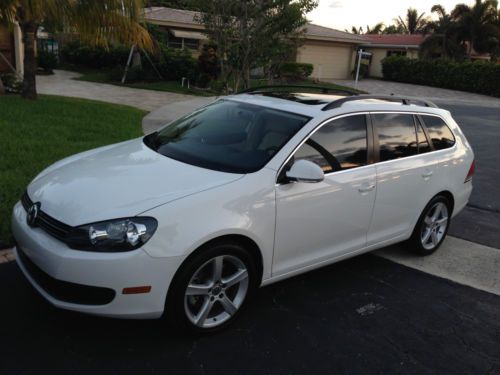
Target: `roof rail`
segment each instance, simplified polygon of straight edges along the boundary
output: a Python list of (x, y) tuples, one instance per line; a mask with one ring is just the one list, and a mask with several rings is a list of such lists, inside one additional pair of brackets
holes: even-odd
[(302, 89), (315, 90), (319, 91), (323, 94), (336, 93), (340, 93), (350, 95), (359, 95), (356, 91), (345, 89), (339, 89), (330, 87), (326, 87), (313, 85), (268, 85), (266, 86), (260, 86), (246, 89), (239, 92), (236, 94), (260, 94), (266, 92), (286, 92), (286, 89), (292, 88), (293, 89)]
[(403, 97), (391, 95), (371, 95), (358, 95), (344, 98), (333, 101), (322, 108), (322, 111), (327, 111), (333, 109), (339, 108), (345, 103), (353, 101), (364, 100), (368, 99), (383, 100), (393, 102), (400, 102), (404, 105), (408, 105), (416, 103), (422, 103), (425, 107), (439, 108), (436, 104), (428, 100), (417, 98), (413, 98)]

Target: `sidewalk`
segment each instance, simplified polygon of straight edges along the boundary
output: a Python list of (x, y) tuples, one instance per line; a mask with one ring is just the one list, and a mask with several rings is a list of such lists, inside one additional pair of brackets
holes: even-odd
[(60, 70), (55, 70), (55, 75), (37, 76), (37, 89), (40, 94), (56, 95), (81, 98), (131, 106), (148, 111), (154, 110), (168, 104), (187, 101), (199, 97), (174, 93), (130, 88), (117, 86), (108, 84), (80, 81), (73, 79), (79, 77), (78, 73)]

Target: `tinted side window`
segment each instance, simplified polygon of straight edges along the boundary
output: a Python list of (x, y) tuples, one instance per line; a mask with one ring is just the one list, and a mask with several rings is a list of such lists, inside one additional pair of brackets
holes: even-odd
[(378, 134), (378, 138), (380, 150), (380, 161), (387, 161), (417, 154), (418, 150), (414, 120), (412, 115), (400, 114), (373, 114), (372, 116), (375, 128)]
[(427, 129), (432, 142), (435, 149), (438, 150), (444, 149), (452, 147), (455, 143), (455, 139), (451, 131), (446, 124), (441, 118), (433, 116), (421, 116), (424, 120)]
[(302, 146), (299, 149), (295, 155), (295, 160), (302, 159), (310, 160), (318, 164), (326, 173), (335, 171), (348, 169), (366, 165), (367, 163), (367, 128), (365, 115), (356, 115), (337, 119), (322, 127), (312, 135), (310, 139)]

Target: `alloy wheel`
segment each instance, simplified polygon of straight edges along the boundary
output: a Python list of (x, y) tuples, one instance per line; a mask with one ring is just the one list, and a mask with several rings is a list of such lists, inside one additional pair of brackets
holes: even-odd
[(448, 207), (442, 202), (437, 202), (428, 210), (423, 223), (421, 234), (421, 245), (427, 250), (432, 250), (439, 245), (446, 233), (449, 218)]
[(219, 255), (206, 262), (200, 267), (196, 271), (189, 282), (184, 295), (184, 308), (186, 315), (191, 322), (198, 327), (203, 328), (211, 328), (219, 326), (229, 320), (241, 307), (248, 292), (249, 286), (249, 275), (246, 265), (238, 258), (231, 255)]

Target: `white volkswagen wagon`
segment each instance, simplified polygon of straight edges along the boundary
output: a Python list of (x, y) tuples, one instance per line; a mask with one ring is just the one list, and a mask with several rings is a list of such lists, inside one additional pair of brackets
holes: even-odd
[(402, 241), (418, 254), (427, 255), (437, 250), (445, 238), (451, 218), (463, 209), (471, 195), (474, 157), (470, 146), (450, 113), (424, 100), (360, 95), (312, 93), (298, 87), (294, 92), (265, 88), (223, 98), (180, 119), (145, 137), (89, 151), (64, 159), (47, 168), (32, 181), (22, 199), (14, 208), (12, 224), (18, 265), (36, 290), (52, 304), (61, 308), (110, 317), (155, 318), (164, 315), (189, 328), (203, 332), (219, 329), (231, 322), (256, 288), (344, 259)]

